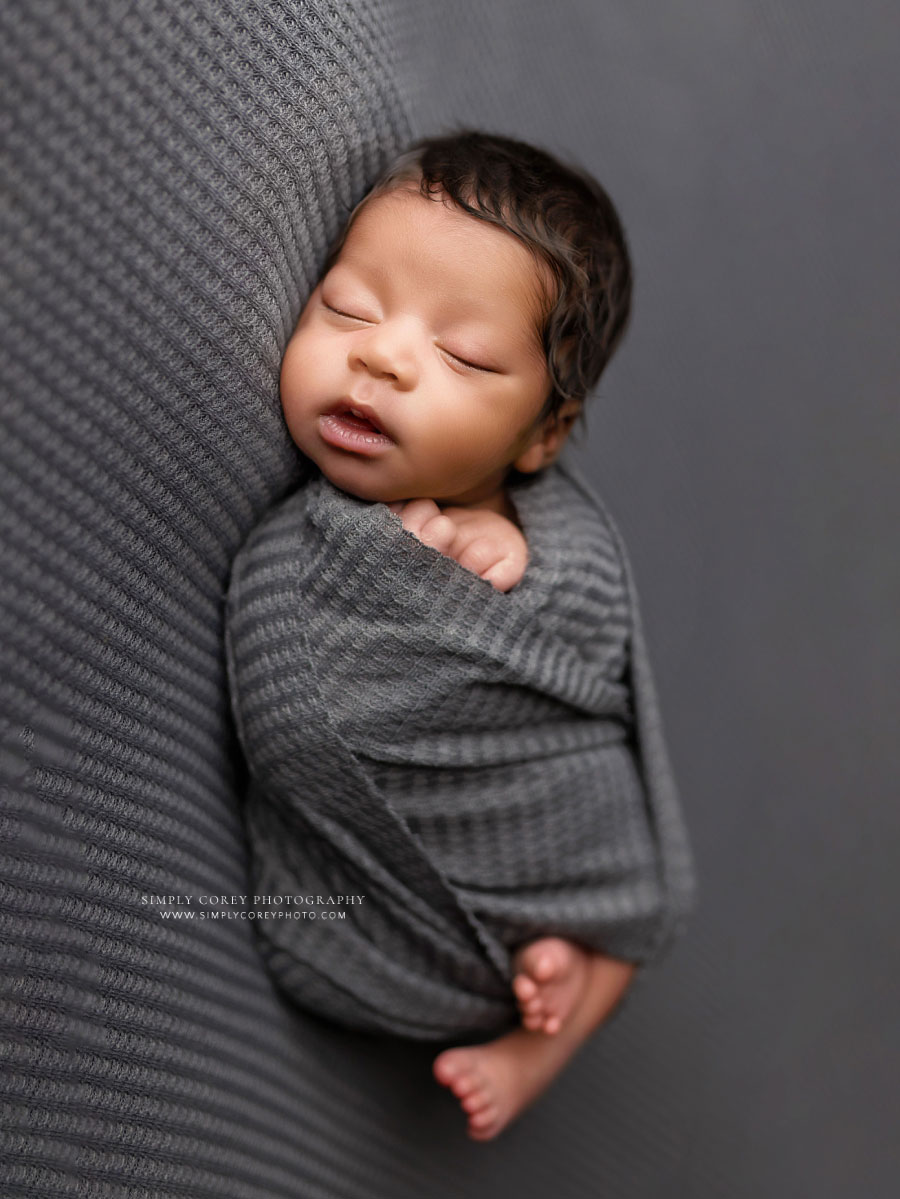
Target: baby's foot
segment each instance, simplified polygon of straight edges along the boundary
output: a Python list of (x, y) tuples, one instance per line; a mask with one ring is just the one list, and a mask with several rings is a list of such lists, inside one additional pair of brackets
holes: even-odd
[(587, 1029), (567, 1026), (564, 1036), (548, 1037), (518, 1028), (487, 1044), (446, 1050), (435, 1059), (433, 1069), (436, 1079), (451, 1090), (468, 1116), (468, 1133), (473, 1140), (486, 1141), (495, 1137), (544, 1091), (564, 1066), (584, 1039)]
[(446, 1050), (435, 1059), (433, 1070), (436, 1079), (451, 1090), (468, 1116), (468, 1134), (474, 1140), (491, 1140), (543, 1089), (543, 1080), (529, 1083), (519, 1038), (534, 1040), (533, 1035), (518, 1029), (512, 1033), (486, 1045)]
[[(547, 1088), (588, 1036), (602, 1023), (619, 1002), (636, 969), (633, 964), (583, 950), (576, 945), (554, 938), (545, 938), (523, 949), (515, 958), (525, 980), (533, 983), (542, 1006), (527, 1017), (530, 1021), (559, 1020), (559, 1036), (519, 1027), (487, 1044), (446, 1050), (434, 1060), (434, 1075), (441, 1084), (451, 1089), (469, 1118), (469, 1136), (482, 1142), (494, 1138)], [(544, 1003), (552, 1010), (549, 1017), (543, 1010)]]
[(555, 937), (548, 937), (536, 940), (518, 951), (513, 958), (514, 975), (513, 986), (525, 1029), (552, 1035), (558, 1033), (579, 1002), (589, 981), (591, 954), (572, 942)]

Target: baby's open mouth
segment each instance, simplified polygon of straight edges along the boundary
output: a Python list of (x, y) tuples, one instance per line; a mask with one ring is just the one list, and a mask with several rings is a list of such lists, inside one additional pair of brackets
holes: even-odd
[(366, 417), (354, 409), (348, 410), (350, 411), (338, 413), (341, 419), (346, 422), (364, 429), (377, 432), (383, 432), (373, 419)]
[(357, 404), (348, 399), (342, 399), (331, 411), (328, 415), (337, 417), (352, 426), (368, 431), (389, 435), (379, 420), (375, 412), (366, 404)]
[(335, 447), (358, 453), (373, 454), (394, 445), (393, 439), (384, 429), (372, 410), (364, 405), (357, 406), (348, 400), (343, 400), (319, 420), (320, 434), (327, 443)]

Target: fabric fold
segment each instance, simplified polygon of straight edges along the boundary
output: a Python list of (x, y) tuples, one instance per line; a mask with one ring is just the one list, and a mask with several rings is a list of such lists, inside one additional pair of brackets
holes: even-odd
[(642, 965), (658, 959), (683, 923), (694, 893), (691, 857), (664, 743), (632, 575), (620, 537), (605, 508), (570, 467), (557, 466), (509, 486), (530, 550), (524, 580), (505, 595), (413, 536), (386, 506), (355, 500), (318, 475), (264, 519), (235, 561), (227, 609), (227, 653), (234, 711), (251, 778), (246, 810), (255, 894), (365, 895), (342, 919), (266, 919), (256, 922), (264, 954), (279, 984), (302, 1006), (351, 1026), (427, 1039), (502, 1028), (516, 1019), (509, 966), (514, 948), (539, 935), (556, 934)]

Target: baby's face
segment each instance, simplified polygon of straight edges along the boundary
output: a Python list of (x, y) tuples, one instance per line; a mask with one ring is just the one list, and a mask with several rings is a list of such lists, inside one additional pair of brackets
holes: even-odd
[(508, 471), (541, 436), (538, 417), (550, 389), (550, 379), (538, 335), (541, 279), (534, 258), (515, 237), (440, 201), (425, 198), (410, 186), (371, 199), (357, 215), (336, 262), (309, 298), (287, 349), (281, 373), (281, 399), (291, 437), (335, 485), (363, 499), (386, 502), (424, 497), (456, 504), (478, 504), (497, 496)]

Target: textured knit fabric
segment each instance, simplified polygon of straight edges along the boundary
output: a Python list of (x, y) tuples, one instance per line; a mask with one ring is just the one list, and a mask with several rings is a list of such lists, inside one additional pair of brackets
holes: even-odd
[[(271, 970), (297, 1003), (351, 1025), (426, 1038), (493, 1029), (515, 1019), (509, 951), (542, 933), (569, 937), (614, 956), (646, 964), (667, 947), (690, 902), (692, 875), (625, 551), (609, 515), (572, 473), (557, 466), (510, 488), (529, 544), (530, 561), (522, 582), (505, 594), (418, 540), (385, 505), (364, 503), (341, 492), (319, 474), (264, 520), (236, 561), (229, 597), (227, 635), (233, 702), (253, 781), (247, 808), (255, 893), (296, 905), (282, 917), (257, 921)], [(327, 904), (344, 902), (343, 918), (328, 920)]]
[[(322, 1062), (319, 1027), (279, 1002), (244, 921), (162, 918), (198, 908), (200, 897), (245, 891), (246, 869), (222, 646), (221, 609), (232, 558), (262, 513), (300, 477), (298, 456), (285, 433), (277, 397), (278, 368), (287, 337), (335, 233), (372, 180), (410, 136), (398, 87), (390, 11), (365, 0), (191, 0), (10, 0), (0, 6), (0, 67), (4, 91), (0, 207), (0, 537), (0, 1191), (5, 1199), (61, 1196), (286, 1199), (398, 1193), (395, 1137), (385, 1127), (357, 1152), (371, 1170), (363, 1181), (345, 1161), (345, 1126), (367, 1121), (376, 1087), (354, 1078), (354, 1049), (338, 1069)], [(411, 1183), (417, 1195), (431, 1190), (427, 1166)], [(329, 1095), (341, 1089), (341, 1117), (328, 1119)]]

